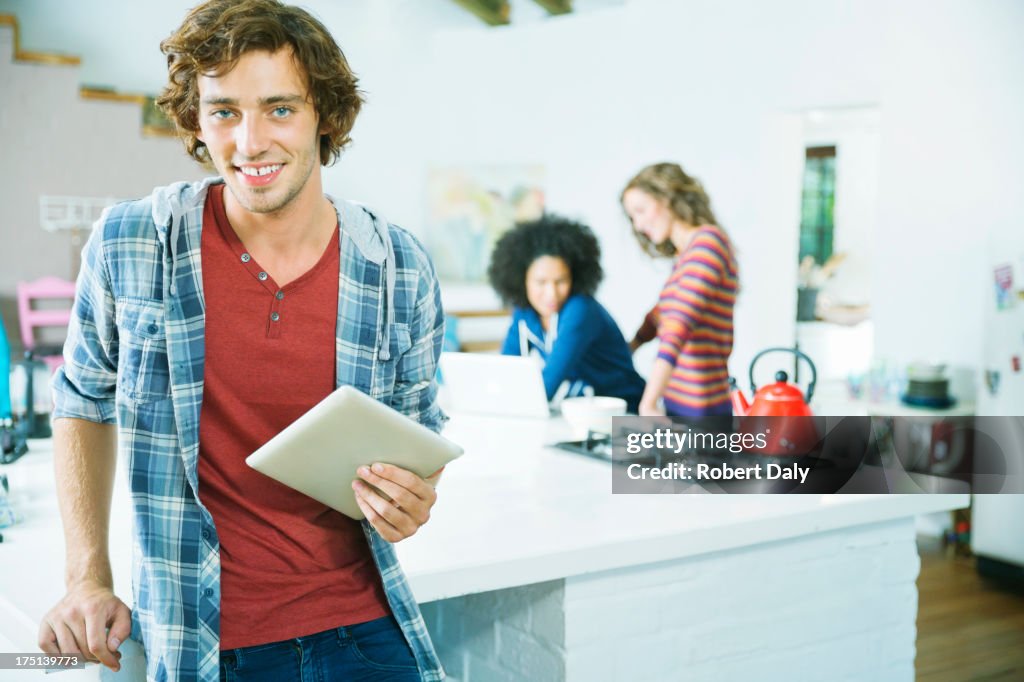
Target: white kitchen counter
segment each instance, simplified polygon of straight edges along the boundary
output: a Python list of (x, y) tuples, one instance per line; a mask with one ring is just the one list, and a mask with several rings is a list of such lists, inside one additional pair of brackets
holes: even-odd
[(464, 446), (467, 454), (446, 469), (431, 520), (417, 535), (398, 545), (398, 552), (420, 602), (636, 565), (720, 551), (804, 535), (968, 506), (969, 495), (611, 495), (612, 477), (610, 464), (542, 446), (568, 438), (568, 427), (562, 420), (498, 419), (460, 415), (449, 424), (444, 435)]
[[(453, 419), (444, 434), (465, 447), (466, 454), (446, 469), (431, 521), (416, 536), (398, 545), (398, 551), (418, 601), (466, 605), (455, 598), (520, 589), (544, 592), (540, 603), (558, 602), (563, 618), (560, 641), (545, 639), (542, 649), (561, 651), (560, 676), (572, 680), (583, 674), (573, 661), (575, 631), (568, 624), (579, 619), (573, 596), (592, 590), (599, 593), (623, 583), (625, 572), (661, 570), (672, 562), (694, 562), (710, 556), (735, 556), (756, 547), (782, 547), (809, 537), (831, 538), (848, 531), (860, 538), (856, 546), (870, 544), (871, 528), (902, 523), (917, 514), (966, 507), (968, 495), (762, 496), (691, 495), (611, 495), (611, 465), (543, 446), (569, 435), (562, 420), (491, 419), (461, 415)], [(5, 542), (0, 545), (0, 644), (27, 652), (35, 650), (36, 629), (41, 616), (63, 593), (63, 541), (53, 488), (52, 460), (48, 441), (34, 441), (31, 452), (16, 464), (0, 468), (11, 479), (11, 499), (26, 520), (3, 531)], [(122, 469), (117, 480), (111, 528), (116, 591), (130, 605), (130, 528), (128, 497)], [(481, 661), (470, 675), (469, 653), (451, 648), (451, 608), (443, 627), (439, 608), (425, 610), (436, 639), (446, 666), (463, 678), (486, 679)], [(507, 656), (512, 634), (505, 632)], [(560, 592), (548, 590), (544, 585), (557, 585)], [(501, 652), (489, 651), (499, 661)]]

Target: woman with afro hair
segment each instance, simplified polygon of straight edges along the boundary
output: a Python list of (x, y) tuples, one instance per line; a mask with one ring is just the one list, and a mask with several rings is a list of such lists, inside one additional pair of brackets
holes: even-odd
[(624, 399), (632, 413), (637, 409), (646, 384), (634, 368), (629, 348), (620, 330), (606, 309), (593, 298), (603, 276), (597, 239), (587, 226), (555, 215), (546, 214), (537, 220), (519, 224), (500, 238), (493, 251), (488, 273), (492, 286), (503, 301), (514, 308), (512, 323), (502, 348), (505, 355), (538, 356), (544, 361), (543, 377), (548, 399), (556, 406), (564, 398), (582, 395), (614, 396)]

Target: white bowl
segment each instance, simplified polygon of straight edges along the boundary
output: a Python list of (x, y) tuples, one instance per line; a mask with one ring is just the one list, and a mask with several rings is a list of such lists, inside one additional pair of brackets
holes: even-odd
[(937, 363), (914, 362), (907, 367), (907, 378), (915, 380), (931, 381), (941, 379), (945, 377), (946, 365)]
[(587, 437), (589, 432), (604, 434), (612, 434), (612, 417), (626, 415), (627, 411), (627, 404), (625, 400), (613, 397), (594, 396), (572, 398), (562, 401), (560, 408), (562, 415), (571, 427), (574, 439), (583, 439)]

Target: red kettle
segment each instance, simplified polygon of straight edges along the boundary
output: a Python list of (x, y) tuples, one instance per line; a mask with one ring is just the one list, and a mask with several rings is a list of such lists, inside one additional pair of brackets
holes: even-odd
[[(744, 433), (761, 434), (766, 447), (753, 448), (751, 452), (768, 455), (802, 455), (813, 449), (820, 439), (809, 404), (812, 399), (817, 377), (816, 368), (812, 360), (804, 353), (795, 348), (773, 347), (761, 351), (754, 356), (748, 369), (753, 400), (750, 404), (737, 386), (735, 379), (730, 378), (733, 413), (741, 418), (741, 429)], [(796, 385), (788, 383), (788, 374), (781, 370), (775, 373), (775, 383), (766, 385), (758, 389), (754, 380), (754, 369), (757, 362), (763, 355), (773, 352), (791, 352), (810, 366), (811, 378), (805, 395)]]

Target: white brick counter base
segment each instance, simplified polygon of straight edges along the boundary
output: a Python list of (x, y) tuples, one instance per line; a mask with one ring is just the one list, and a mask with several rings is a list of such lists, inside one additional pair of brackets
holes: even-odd
[(423, 613), (447, 672), (462, 682), (567, 682), (699, 680), (757, 682), (808, 680), (912, 682), (914, 674), (917, 598), (915, 580), (920, 569), (911, 517), (730, 550), (469, 595), (423, 604)]

